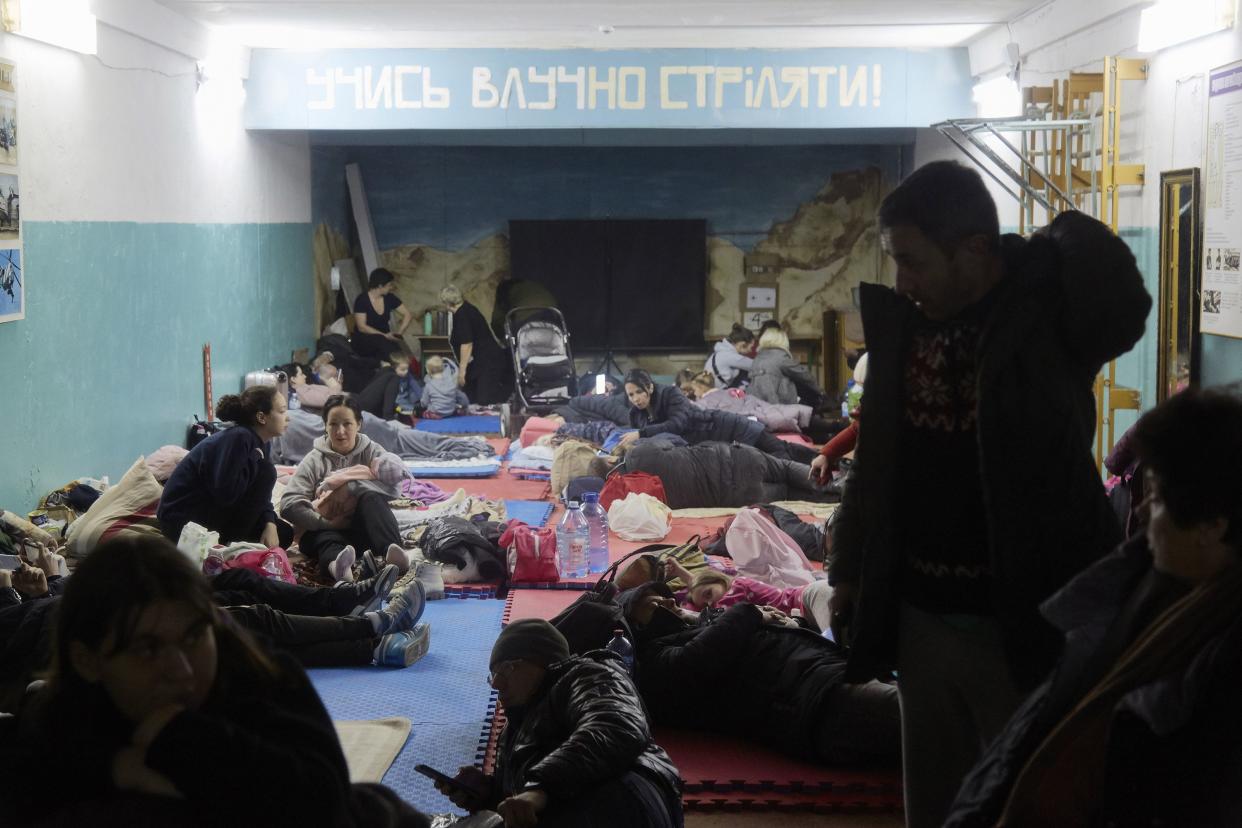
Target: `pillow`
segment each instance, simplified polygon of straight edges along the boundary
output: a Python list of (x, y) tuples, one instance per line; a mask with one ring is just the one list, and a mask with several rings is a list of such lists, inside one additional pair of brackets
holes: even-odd
[(171, 476), (176, 466), (189, 452), (183, 447), (176, 445), (165, 445), (146, 457), (146, 463), (148, 468), (159, 483), (165, 483)]
[(140, 456), (116, 485), (109, 488), (86, 512), (71, 524), (67, 538), (68, 553), (74, 557), (84, 557), (102, 541), (121, 533), (161, 534), (156, 514), (163, 488), (148, 467), (144, 458)]

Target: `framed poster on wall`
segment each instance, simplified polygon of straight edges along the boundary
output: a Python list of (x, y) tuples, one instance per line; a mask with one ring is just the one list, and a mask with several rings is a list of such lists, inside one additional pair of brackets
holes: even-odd
[(1208, 132), (1207, 137), (1202, 286), (1200, 301), (1200, 329), (1202, 333), (1242, 338), (1242, 164), (1242, 60), (1210, 71), (1208, 81)]
[(0, 322), (20, 320), (25, 316), (26, 283), (22, 268), (22, 243), (20, 216), (20, 180), (18, 168), (19, 155), (16, 77), (15, 64), (0, 57)]

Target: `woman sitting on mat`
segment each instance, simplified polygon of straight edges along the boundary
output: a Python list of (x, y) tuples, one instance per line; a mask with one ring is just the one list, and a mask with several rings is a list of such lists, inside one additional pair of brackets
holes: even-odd
[(270, 500), (277, 473), (267, 454), (267, 442), (283, 434), (287, 424), (287, 403), (283, 394), (269, 386), (256, 386), (245, 390), (241, 395), (225, 395), (217, 402), (216, 413), (220, 418), (235, 425), (211, 436), (194, 447), (178, 464), (165, 485), (159, 504), (157, 515), (163, 533), (175, 543), (185, 525), (191, 521), (220, 534), (220, 541), (226, 544), (237, 541), (257, 542), (269, 547), (286, 547), (292, 542), (293, 528), (276, 516)]
[[(809, 463), (816, 455), (813, 449), (777, 439), (762, 424), (726, 411), (698, 408), (687, 399), (677, 387), (654, 384), (649, 373), (641, 369), (634, 369), (627, 373), (624, 386), (629, 405), (626, 425), (637, 430), (621, 439), (623, 445), (640, 438), (669, 434), (680, 437), (692, 445), (708, 441), (735, 442), (752, 446), (775, 457)], [(571, 406), (592, 398), (579, 398), (571, 401)]]
[[(396, 286), (394, 274), (384, 268), (377, 268), (370, 273), (367, 292), (358, 296), (354, 304), (355, 331), (350, 341), (355, 354), (385, 359), (395, 349), (402, 349), (406, 347), (402, 336), (414, 317), (394, 293)], [(395, 332), (391, 330), (389, 318), (393, 311), (397, 313), (401, 320)]]
[(100, 544), (70, 576), (58, 609), (53, 662), (46, 687), (27, 694), (19, 716), (0, 725), (0, 770), (9, 781), (31, 768), (71, 768), (72, 783), (58, 786), (54, 795), (33, 796), (28, 785), (8, 784), (0, 792), (0, 804), (6, 824), (109, 825), (355, 825), (426, 825), (430, 822), (381, 785), (353, 785), (333, 723), (303, 670), (287, 655), (265, 652), (215, 606), (207, 582), (188, 559), (164, 539), (125, 536)]
[(529, 618), (512, 622), (501, 631), (490, 656), (490, 679), (508, 718), (498, 743), (495, 774), (487, 775), (474, 766), (461, 767), (452, 787), (437, 782), (437, 788), (460, 807), (473, 811), (493, 809), (503, 817), (506, 828), (579, 828), (676, 828), (682, 825), (680, 779), (666, 752), (653, 742), (644, 709), (623, 661), (602, 649), (574, 657), (564, 636), (546, 620)]
[[(370, 550), (375, 558), (397, 565), (402, 572), (408, 570), (409, 560), (402, 546), (397, 523), (388, 502), (400, 496), (396, 486), (376, 477), (389, 477), (391, 468), (405, 469), (402, 460), (359, 432), (362, 419), (361, 409), (351, 396), (337, 395), (326, 400), (322, 414), (327, 433), (314, 441), (314, 449), (304, 457), (287, 485), (280, 504), (282, 514), (304, 532), (299, 542), (300, 552), (319, 562), (319, 572), (335, 581), (352, 580), (352, 566), (360, 549)], [(345, 485), (352, 498), (352, 508), (329, 519), (316, 508), (316, 500), (324, 495), (323, 486), (329, 475), (358, 466), (366, 467), (373, 474), (369, 480), (364, 471)]]

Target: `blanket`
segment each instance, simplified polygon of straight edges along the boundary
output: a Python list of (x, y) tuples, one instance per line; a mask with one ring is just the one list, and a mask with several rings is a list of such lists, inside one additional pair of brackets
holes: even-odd
[[(495, 449), (484, 439), (475, 437), (450, 437), (417, 431), (401, 423), (376, 417), (364, 411), (361, 431), (384, 448), (406, 459), (454, 460), (496, 455)], [(271, 459), (277, 464), (296, 464), (311, 451), (315, 439), (325, 434), (323, 421), (318, 414), (298, 409), (288, 411), (288, 425), (285, 433), (271, 441)]]

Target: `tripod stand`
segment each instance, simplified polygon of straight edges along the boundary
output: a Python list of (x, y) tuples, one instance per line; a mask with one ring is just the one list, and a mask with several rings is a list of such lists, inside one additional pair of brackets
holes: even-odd
[[(588, 373), (592, 376), (602, 374), (606, 376), (614, 376), (619, 380), (624, 377), (624, 373), (616, 362), (613, 351), (608, 348)], [(580, 393), (584, 389), (579, 389)]]

